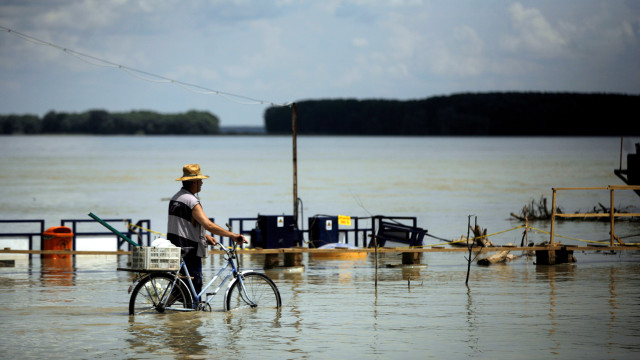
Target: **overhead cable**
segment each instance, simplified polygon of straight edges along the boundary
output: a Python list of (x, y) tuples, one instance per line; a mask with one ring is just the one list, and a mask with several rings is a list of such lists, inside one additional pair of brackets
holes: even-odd
[(240, 104), (251, 105), (255, 105), (264, 104), (274, 106), (291, 106), (292, 103), (277, 103), (269, 101), (257, 99), (246, 96), (207, 88), (202, 86), (168, 78), (160, 75), (122, 65), (57, 45), (13, 30), (0, 25), (0, 29), (6, 32), (17, 36), (27, 41), (40, 45), (48, 46), (63, 52), (87, 63), (95, 66), (108, 67), (121, 70), (131, 76), (141, 80), (158, 83), (167, 83), (176, 85), (188, 91), (205, 95), (216, 95)]

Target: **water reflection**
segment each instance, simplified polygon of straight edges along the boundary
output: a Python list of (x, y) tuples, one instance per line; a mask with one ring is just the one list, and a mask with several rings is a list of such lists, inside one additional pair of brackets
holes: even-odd
[[(437, 356), (444, 358), (480, 357), (498, 359), (545, 357), (568, 358), (572, 357), (631, 358), (640, 351), (636, 341), (639, 335), (637, 293), (640, 264), (612, 258), (593, 255), (591, 261), (551, 266), (533, 265), (534, 259), (526, 259), (503, 266), (473, 267), (468, 288), (464, 285), (466, 267), (462, 255), (431, 255), (429, 268), (388, 268), (383, 264), (399, 262), (396, 256), (380, 261), (378, 288), (373, 287), (375, 269), (371, 257), (367, 263), (307, 259), (304, 273), (273, 270), (265, 271), (277, 284), (282, 294), (283, 308), (279, 311), (250, 310), (155, 314), (127, 317), (129, 273), (117, 272), (115, 261), (83, 257), (61, 266), (38, 261), (0, 273), (6, 334), (0, 341), (6, 358), (43, 357), (53, 349), (73, 358), (75, 350), (93, 342), (89, 351), (101, 351), (94, 358), (107, 357), (120, 359), (143, 358), (375, 358), (425, 358)], [(244, 259), (246, 267), (261, 270), (260, 256)], [(60, 287), (53, 278), (73, 276), (72, 286)], [(34, 304), (24, 304), (23, 299), (35, 291), (40, 295)], [(214, 269), (219, 267), (217, 256), (207, 260)], [(222, 301), (216, 298), (217, 310)]]
[[(281, 290), (282, 304), (281, 310), (278, 313), (277, 319), (280, 320), (281, 311), (286, 308), (286, 310), (290, 317), (288, 327), (294, 329), (294, 332), (288, 338), (289, 344), (288, 351), (293, 352), (298, 352), (303, 351), (304, 345), (300, 345), (300, 339), (304, 336), (302, 335), (304, 326), (301, 301), (304, 283), (303, 282), (303, 278), (301, 273), (284, 273), (283, 279), (291, 284), (288, 293), (283, 293)], [(280, 327), (279, 321), (276, 326)]]
[(557, 303), (559, 294), (557, 282), (561, 283), (565, 287), (564, 283), (568, 281), (573, 281), (577, 270), (577, 266), (573, 264), (557, 264), (555, 265), (536, 265), (535, 268), (537, 280), (547, 280), (549, 285), (549, 304), (548, 317), (550, 327), (548, 333), (548, 338), (554, 344), (549, 350), (551, 354), (558, 355), (562, 347), (562, 343), (561, 336), (558, 331), (562, 324), (557, 313), (558, 305)]
[(562, 281), (570, 281), (574, 280), (575, 275), (577, 267), (573, 264), (558, 264), (554, 265), (536, 265), (535, 267), (537, 280), (548, 280), (549, 282)]
[(374, 292), (374, 299), (372, 308), (373, 310), (373, 317), (372, 330), (373, 328), (372, 340), (369, 346), (371, 350), (371, 353), (378, 353), (378, 344), (380, 343), (379, 318), (378, 294), (378, 288), (376, 285)]
[(173, 355), (196, 357), (201, 356), (204, 358), (209, 348), (204, 341), (205, 337), (201, 334), (200, 329), (202, 326), (202, 313), (196, 312), (191, 313), (154, 314), (149, 316), (130, 316), (128, 330), (130, 337), (126, 339), (130, 349), (135, 354), (140, 354)]
[(616, 314), (618, 309), (617, 302), (616, 281), (617, 269), (612, 267), (609, 271), (609, 295), (610, 314), (610, 318), (608, 324), (608, 329), (607, 344), (609, 348), (609, 352), (613, 350), (612, 347), (615, 342), (613, 338), (615, 333)]
[(421, 269), (418, 267), (403, 267), (401, 268), (402, 280), (406, 280), (408, 283), (409, 287), (411, 287), (413, 281), (415, 283), (416, 281), (421, 279)]
[(43, 255), (41, 262), (41, 280), (45, 285), (56, 286), (71, 286), (75, 285), (75, 276), (76, 270), (74, 265), (75, 261), (74, 257), (70, 255), (65, 255), (49, 256)]
[(477, 353), (478, 349), (479, 337), (479, 331), (477, 321), (477, 316), (476, 308), (473, 302), (472, 292), (471, 288), (467, 285), (467, 299), (466, 308), (467, 316), (466, 320), (467, 324), (468, 334), (466, 341), (470, 350), (472, 354)]

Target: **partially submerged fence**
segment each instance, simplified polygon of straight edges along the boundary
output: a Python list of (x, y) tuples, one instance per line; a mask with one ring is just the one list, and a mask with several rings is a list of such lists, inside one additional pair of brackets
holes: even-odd
[[(115, 251), (120, 250), (125, 242), (112, 232), (102, 229), (94, 230), (100, 226), (96, 221), (89, 219), (62, 219), (60, 225), (71, 229), (72, 238), (70, 251), (103, 250)], [(25, 242), (28, 250), (46, 250), (44, 244), (45, 220), (0, 220), (1, 225), (17, 229), (1, 230), (0, 235), (0, 249), (11, 248), (23, 251)], [(130, 226), (132, 219), (107, 219), (103, 221), (120, 225), (124, 234), (133, 239), (140, 245), (150, 245), (151, 235), (144, 227), (150, 227), (150, 220), (141, 220), (137, 222), (137, 230)], [(131, 244), (127, 244), (127, 250), (131, 250)]]
[[(553, 246), (554, 242), (555, 224), (556, 218), (583, 218), (604, 217), (608, 217), (610, 222), (610, 246), (614, 246), (615, 242), (617, 242), (621, 245), (625, 245), (615, 234), (615, 219), (618, 217), (640, 217), (640, 213), (627, 213), (615, 212), (614, 202), (615, 196), (615, 190), (632, 190), (636, 191), (640, 190), (640, 186), (634, 185), (630, 185), (617, 186), (611, 185), (606, 187), (573, 187), (553, 188), (551, 224), (550, 239), (550, 244)], [(609, 213), (580, 213), (566, 214), (557, 212), (557, 191), (597, 191), (600, 190), (609, 190), (610, 206)]]
[[(26, 230), (21, 227), (20, 230), (18, 230), (6, 233), (0, 233), (0, 240), (9, 240), (13, 244), (16, 240), (25, 239), (27, 240), (28, 250), (34, 250), (34, 242), (36, 238), (41, 239), (43, 233), (45, 230), (45, 220), (0, 220), (0, 224), (27, 224)], [(39, 231), (28, 230), (35, 227), (39, 229)], [(0, 248), (4, 248), (8, 246), (2, 245)], [(7, 243), (6, 241), (3, 243)]]
[[(412, 231), (417, 228), (417, 217), (401, 216), (386, 216), (378, 215), (369, 217), (349, 217), (349, 224), (338, 227), (337, 219), (333, 226), (335, 236), (325, 238), (326, 242), (342, 242), (359, 247), (366, 247), (368, 241), (377, 233), (385, 234), (391, 232), (406, 240), (411, 240)], [(72, 239), (70, 251), (89, 251), (96, 250), (109, 251), (130, 250), (132, 245), (114, 233), (105, 229), (94, 219), (62, 219), (60, 223), (61, 227), (69, 227)], [(45, 230), (45, 220), (0, 220), (0, 249), (9, 248), (16, 250), (46, 250), (43, 245), (43, 234)], [(112, 225), (138, 245), (149, 246), (152, 240), (153, 234), (163, 236), (167, 235), (150, 230), (150, 220), (141, 220), (134, 224), (130, 218), (122, 219), (101, 219)], [(233, 228), (234, 232), (249, 235), (256, 226), (257, 217), (248, 217), (244, 218), (231, 218), (227, 221)], [(307, 229), (299, 229), (300, 236), (306, 235), (308, 242), (316, 240), (311, 238), (318, 235)], [(12, 230), (16, 224), (21, 224), (20, 230)], [(231, 243), (230, 239), (220, 239), (224, 242)], [(422, 245), (408, 242), (405, 245)]]

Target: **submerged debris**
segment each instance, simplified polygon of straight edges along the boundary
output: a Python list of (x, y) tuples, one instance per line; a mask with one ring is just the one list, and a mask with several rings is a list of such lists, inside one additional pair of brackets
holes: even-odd
[(469, 228), (473, 233), (473, 238), (468, 238), (463, 234), (460, 239), (456, 240), (447, 241), (453, 246), (460, 247), (491, 247), (496, 246), (488, 239), (487, 232), (487, 228), (483, 229), (477, 225), (475, 227), (469, 226)]
[(480, 226), (476, 225), (475, 227), (470, 227), (474, 235), (474, 239), (475, 243), (476, 246), (485, 247), (491, 247), (495, 246), (488, 238), (487, 234), (487, 230), (486, 228), (482, 229)]
[[(543, 195), (537, 202), (532, 199), (529, 204), (525, 205), (522, 209), (519, 214), (513, 213), (512, 211), (511, 216), (517, 219), (522, 221), (533, 220), (549, 220), (551, 217), (551, 212), (548, 207), (547, 200)], [(556, 208), (556, 213), (560, 214), (564, 211), (559, 207)]]
[(495, 253), (485, 258), (479, 259), (477, 262), (478, 265), (487, 266), (492, 264), (501, 263), (512, 261), (518, 258), (516, 255), (510, 253), (510, 250), (503, 250)]
[[(524, 206), (518, 214), (513, 212), (510, 214), (512, 217), (521, 221), (551, 220), (551, 212), (548, 206), (546, 197), (542, 196), (537, 202), (532, 199), (530, 203)], [(566, 217), (560, 218), (557, 220), (569, 221), (573, 220), (584, 221), (609, 221), (608, 217), (588, 217)], [(598, 206), (595, 206), (590, 210), (586, 213), (597, 214), (609, 214), (611, 209), (598, 202)], [(628, 205), (627, 207), (620, 209), (614, 207), (614, 212), (618, 214), (631, 213), (630, 208)], [(638, 219), (634, 217), (621, 217), (616, 219), (616, 221), (633, 221)], [(562, 208), (558, 207), (556, 209), (556, 214), (563, 214), (565, 213)], [(576, 211), (575, 214), (581, 214), (586, 212), (580, 211)]]

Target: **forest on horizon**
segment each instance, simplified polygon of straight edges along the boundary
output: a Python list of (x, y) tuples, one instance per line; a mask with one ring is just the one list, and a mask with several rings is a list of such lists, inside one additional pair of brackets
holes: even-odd
[[(480, 136), (603, 136), (636, 135), (640, 132), (637, 125), (637, 111), (640, 105), (640, 95), (600, 94), (512, 92), (496, 93), (471, 93), (439, 96), (410, 101), (338, 99), (332, 100), (309, 100), (296, 102), (298, 134), (331, 135), (413, 135), (430, 136), (434, 135), (453, 136), (475, 135)], [(291, 133), (292, 113), (291, 108), (271, 107), (265, 111), (265, 125), (268, 133)]]
[(192, 110), (185, 113), (163, 114), (151, 111), (136, 111), (117, 113), (111, 113), (104, 110), (90, 110), (82, 113), (70, 113), (50, 111), (41, 118), (35, 115), (0, 115), (0, 134), (83, 134), (106, 135), (213, 135), (219, 133), (219, 119), (209, 112)]
[[(640, 105), (640, 95), (606, 94), (511, 92), (469, 93), (430, 97), (416, 100), (350, 99), (333, 99), (305, 100), (296, 102), (298, 135), (451, 136), (622, 136), (639, 135), (637, 120), (633, 120)], [(104, 110), (90, 110), (82, 113), (70, 113), (50, 111), (41, 118), (35, 115), (0, 115), (0, 134), (85, 134), (108, 135), (220, 135), (220, 119), (208, 111), (191, 110), (184, 113), (164, 114), (152, 111), (138, 111), (111, 113)], [(267, 135), (292, 134), (292, 107), (268, 107), (264, 114), (264, 124)]]

